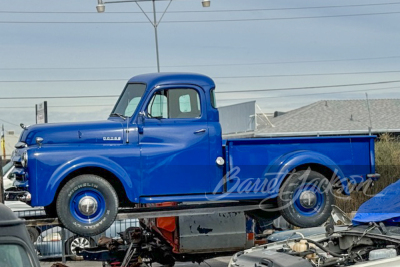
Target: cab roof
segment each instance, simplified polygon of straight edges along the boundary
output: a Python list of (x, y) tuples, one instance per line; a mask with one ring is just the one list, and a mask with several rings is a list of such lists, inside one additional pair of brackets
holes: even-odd
[(144, 74), (132, 77), (129, 81), (129, 83), (143, 83), (147, 84), (148, 88), (152, 88), (158, 85), (179, 84), (188, 84), (201, 86), (203, 89), (207, 89), (209, 90), (214, 88), (215, 84), (213, 80), (209, 77), (201, 74), (191, 73), (170, 73), (156, 73)]

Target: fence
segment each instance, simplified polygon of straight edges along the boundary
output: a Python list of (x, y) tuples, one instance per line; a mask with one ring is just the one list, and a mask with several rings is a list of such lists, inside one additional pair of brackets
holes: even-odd
[[(76, 235), (63, 227), (56, 225), (32, 226), (26, 226), (31, 239), (38, 254), (39, 260), (44, 260), (54, 258), (61, 258), (63, 263), (65, 263), (67, 258), (74, 260), (78, 259), (76, 255), (76, 248), (84, 248), (95, 247), (101, 236), (113, 237), (119, 237), (119, 233), (123, 232), (130, 227), (138, 227), (139, 223), (137, 219), (126, 219), (128, 220), (116, 221), (104, 232), (95, 236), (87, 237)], [(10, 207), (19, 218), (42, 218), (46, 214), (42, 208), (31, 208), (21, 202), (14, 201), (5, 203)]]

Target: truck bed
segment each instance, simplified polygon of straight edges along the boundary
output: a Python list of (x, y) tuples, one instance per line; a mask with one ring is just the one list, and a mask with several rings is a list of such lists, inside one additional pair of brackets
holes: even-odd
[(273, 138), (249, 139), (229, 139), (224, 141), (224, 149), (226, 161), (226, 173), (239, 168), (240, 179), (245, 179), (258, 178), (263, 179), (267, 173), (288, 172), (303, 165), (319, 165), (328, 167), (334, 172), (341, 176), (351, 178), (352, 183), (359, 183), (365, 181), (367, 174), (375, 173), (374, 150), (374, 140), (377, 136), (325, 136), (321, 137), (295, 137)]

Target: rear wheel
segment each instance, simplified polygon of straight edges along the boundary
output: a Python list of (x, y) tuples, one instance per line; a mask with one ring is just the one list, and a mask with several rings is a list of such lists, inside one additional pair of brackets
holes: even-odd
[(65, 227), (74, 233), (84, 236), (92, 236), (103, 232), (108, 229), (115, 220), (118, 210), (118, 197), (114, 189), (110, 183), (101, 177), (94, 175), (80, 175), (67, 182), (60, 192), (57, 198), (56, 207), (58, 217)]
[(329, 219), (334, 201), (331, 184), (327, 178), (321, 174), (317, 172), (309, 170), (304, 170), (291, 174), (290, 176), (284, 183), (281, 188), (277, 201), (282, 215), (288, 222), (296, 226), (304, 228), (311, 227), (316, 227), (321, 225)]
[(34, 227), (27, 227), (27, 232), (28, 230), (29, 237), (33, 244), (34, 243), (36, 242), (38, 237), (39, 237), (39, 231)]

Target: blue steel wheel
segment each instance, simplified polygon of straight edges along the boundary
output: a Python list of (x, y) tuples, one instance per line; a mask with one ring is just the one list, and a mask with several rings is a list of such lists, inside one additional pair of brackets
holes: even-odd
[(64, 226), (71, 231), (79, 235), (86, 236), (92, 236), (103, 232), (108, 229), (115, 219), (118, 211), (118, 197), (114, 189), (110, 183), (97, 175), (79, 175), (68, 182), (67, 182), (60, 192), (57, 198), (56, 206), (58, 217)]
[(282, 186), (277, 201), (281, 214), (288, 222), (296, 226), (304, 228), (320, 226), (328, 220), (330, 216), (334, 202), (334, 198), (330, 181), (323, 175), (317, 172), (309, 170), (304, 170), (291, 174)]

